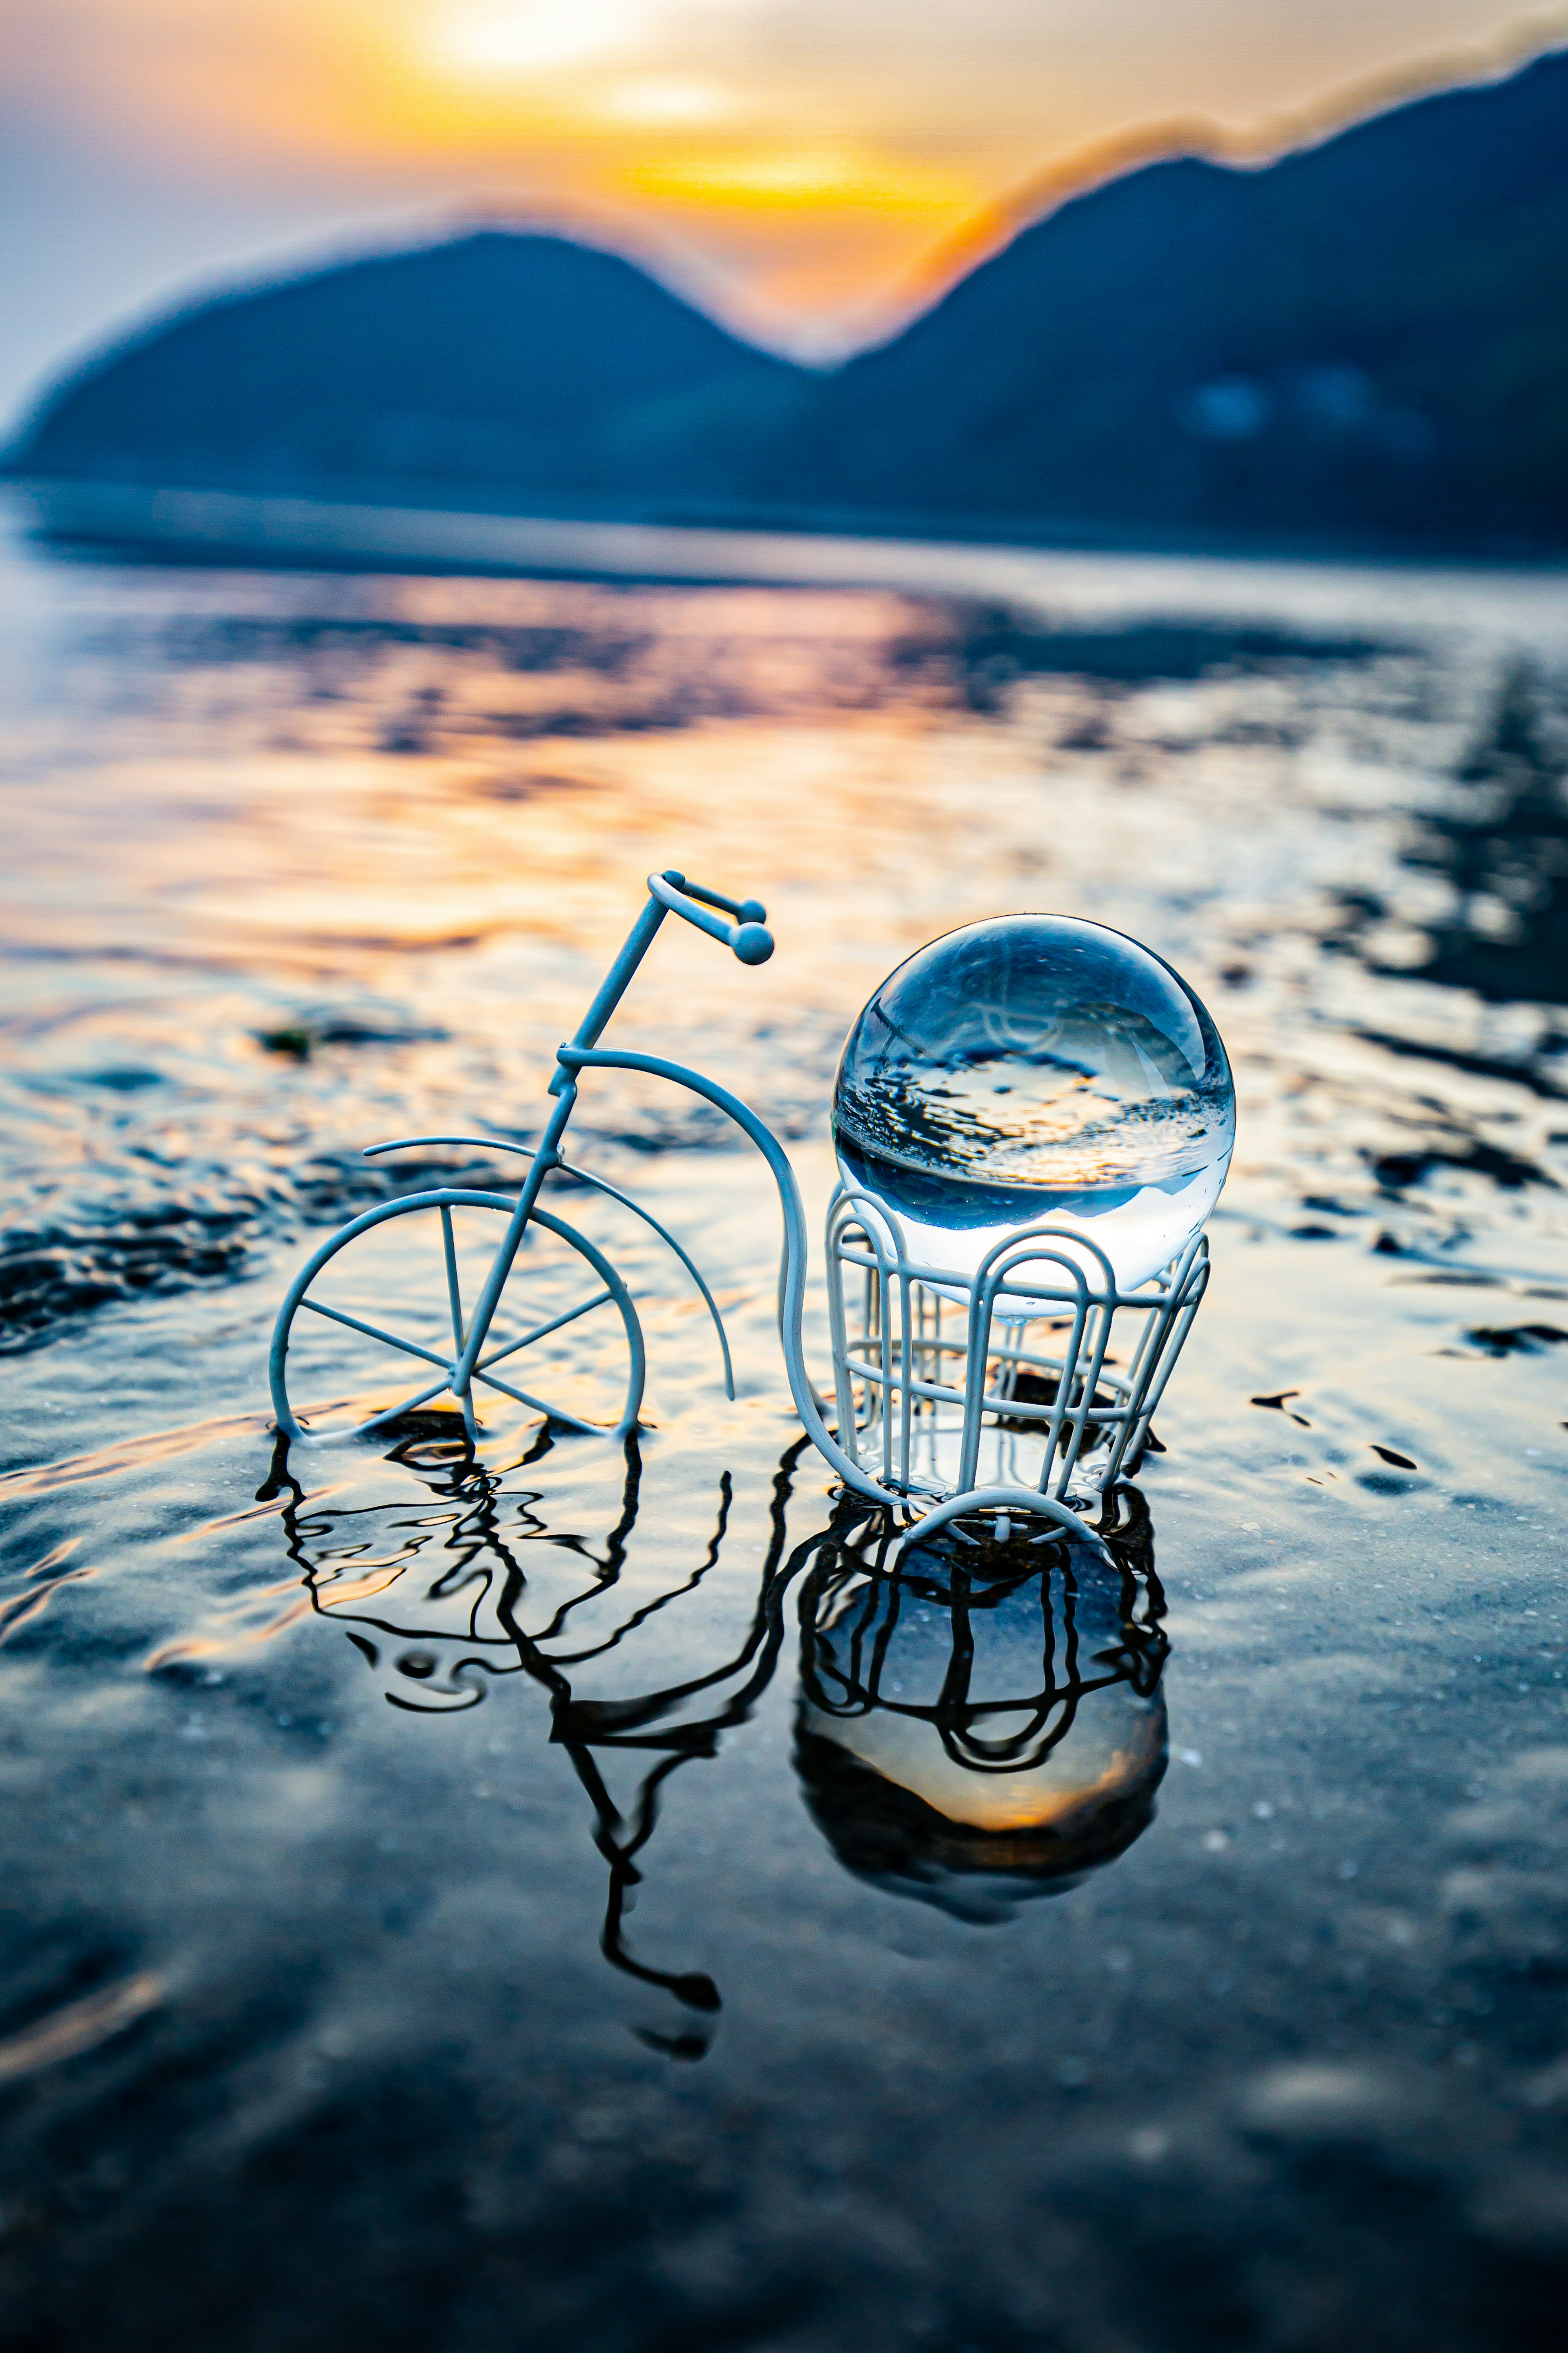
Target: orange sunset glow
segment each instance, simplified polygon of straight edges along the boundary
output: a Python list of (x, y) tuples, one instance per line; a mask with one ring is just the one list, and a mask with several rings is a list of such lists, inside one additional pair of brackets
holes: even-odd
[[(1258, 9), (1252, 0), (254, 0), (241, 11), (202, 0), (12, 0), (0, 59), (13, 155), (6, 194), (24, 329), (31, 280), (38, 283), (38, 342), (89, 331), (92, 311), (149, 300), (190, 274), (252, 265), (271, 248), (391, 233), (458, 212), (569, 219), (653, 259), (743, 328), (784, 346), (827, 354), (870, 337), (904, 315), (960, 251), (987, 241), (1022, 188), (1044, 196), (1089, 174), (1107, 151), (1194, 142), (1240, 154), (1269, 153), (1400, 88), (1489, 70), (1561, 33), (1563, 18), (1524, 20), (1495, 0), (1342, 0)], [(136, 222), (152, 222), (137, 262)]]

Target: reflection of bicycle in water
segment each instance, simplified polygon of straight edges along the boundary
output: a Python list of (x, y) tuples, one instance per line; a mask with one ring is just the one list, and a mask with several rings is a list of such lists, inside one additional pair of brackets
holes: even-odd
[[(500, 1681), (521, 1672), (548, 1694), (552, 1742), (563, 1748), (594, 1810), (594, 1841), (610, 1873), (600, 1948), (618, 1971), (670, 1993), (693, 2016), (675, 2035), (639, 2028), (646, 2040), (680, 2058), (702, 2055), (721, 1998), (707, 1974), (651, 1967), (629, 1952), (624, 1926), (668, 1778), (681, 1765), (716, 1754), (724, 1732), (746, 1720), (773, 1675), (783, 1634), (784, 1509), (795, 1460), (808, 1441), (801, 1438), (779, 1466), (757, 1600), (739, 1647), (718, 1666), (660, 1688), (626, 1696), (588, 1697), (573, 1687), (672, 1605), (697, 1590), (719, 1563), (732, 1505), (729, 1473), (720, 1481), (712, 1534), (700, 1558), (682, 1581), (589, 1630), (577, 1629), (598, 1604), (616, 1600), (639, 1504), (643, 1469), (635, 1435), (626, 1440), (619, 1514), (600, 1545), (546, 1525), (536, 1491), (508, 1492), (465, 1451), (439, 1443), (441, 1415), (415, 1418), (395, 1452), (429, 1484), (432, 1503), (342, 1510), (310, 1503), (288, 1472), (281, 1446), (274, 1480), (293, 1492), (283, 1519), (317, 1612), (338, 1622), (382, 1683), (387, 1702), (405, 1713), (438, 1717), (470, 1711)], [(605, 1774), (607, 1759), (647, 1759), (629, 1804), (617, 1806)], [(544, 1459), (553, 1442), (546, 1429), (519, 1467)]]
[[(671, 1994), (686, 2014), (676, 2031), (637, 2030), (673, 2056), (700, 2057), (708, 2046), (721, 1997), (702, 1970), (658, 1968), (628, 1950), (625, 1924), (671, 1777), (750, 1719), (776, 1672), (789, 1589), (798, 1582), (800, 1680), (795, 1758), (808, 1808), (839, 1860), (856, 1875), (973, 1921), (1004, 1919), (1022, 1898), (1067, 1887), (1123, 1851), (1149, 1823), (1164, 1760), (1162, 1611), (1145, 1505), (1131, 1493), (1101, 1547), (1051, 1532), (1033, 1546), (977, 1543), (955, 1530), (911, 1549), (891, 1575), (881, 1561), (898, 1535), (885, 1514), (848, 1497), (805, 1541), (787, 1550), (786, 1507), (804, 1437), (786, 1452), (774, 1477), (767, 1546), (739, 1638), (717, 1666), (649, 1688), (589, 1697), (581, 1687), (614, 1654), (635, 1662), (639, 1634), (708, 1585), (731, 1530), (729, 1474), (720, 1482), (710, 1538), (676, 1582), (635, 1604), (626, 1566), (642, 1494), (637, 1440), (627, 1440), (618, 1513), (600, 1542), (549, 1525), (537, 1489), (505, 1490), (467, 1447), (441, 1443), (452, 1416), (412, 1417), (395, 1455), (422, 1478), (429, 1497), (358, 1510), (306, 1501), (279, 1449), (275, 1487), (292, 1491), (284, 1523), (319, 1613), (338, 1622), (401, 1712), (434, 1717), (471, 1709), (509, 1676), (523, 1673), (548, 1694), (552, 1741), (564, 1748), (593, 1810), (593, 1839), (609, 1871), (600, 1947), (616, 1969)], [(639, 1776), (629, 1801), (616, 1802), (607, 1767), (629, 1759)], [(552, 1451), (547, 1426), (519, 1469)]]

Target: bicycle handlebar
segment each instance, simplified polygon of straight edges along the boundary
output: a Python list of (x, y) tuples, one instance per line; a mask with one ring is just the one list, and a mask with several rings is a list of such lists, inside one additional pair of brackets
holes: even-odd
[[(754, 898), (740, 902), (688, 881), (684, 875), (673, 869), (647, 879), (650, 895), (667, 909), (728, 945), (742, 963), (753, 966), (768, 960), (773, 952), (773, 938), (764, 927), (765, 907)], [(709, 912), (716, 909), (735, 918), (734, 922), (723, 922), (721, 913)]]

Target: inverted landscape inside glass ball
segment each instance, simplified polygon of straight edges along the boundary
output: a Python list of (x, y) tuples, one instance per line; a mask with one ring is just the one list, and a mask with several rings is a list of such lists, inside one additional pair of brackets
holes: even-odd
[[(1131, 1288), (1171, 1262), (1196, 1234), (1220, 1195), (1236, 1134), (1234, 1089), (1223, 1045), (1203, 1005), (1173, 968), (1135, 941), (1082, 918), (1019, 914), (971, 924), (921, 948), (879, 987), (852, 1028), (839, 1063), (833, 1108), (834, 1140), (845, 1182), (895, 1213), (910, 1267), (933, 1278), (972, 1277), (990, 1250), (1020, 1229), (1047, 1221), (1099, 1246), (1121, 1289)], [(1105, 1271), (1091, 1251), (1067, 1250), (1098, 1290)], [(1027, 1279), (1061, 1284), (1071, 1279), (1043, 1263)], [(998, 1306), (1019, 1313), (1021, 1298), (1003, 1298)]]

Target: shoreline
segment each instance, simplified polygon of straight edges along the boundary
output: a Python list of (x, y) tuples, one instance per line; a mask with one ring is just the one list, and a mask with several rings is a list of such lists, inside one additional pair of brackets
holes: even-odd
[(382, 546), (426, 546), (433, 562), (449, 548), (471, 569), (481, 550), (496, 565), (517, 569), (529, 545), (555, 533), (640, 536), (649, 541), (746, 540), (780, 547), (799, 542), (1015, 553), (1521, 574), (1568, 572), (1568, 547), (1289, 533), (1206, 533), (1170, 526), (1098, 523), (1084, 518), (961, 516), (740, 505), (608, 506), (591, 500), (479, 504), (450, 485), (355, 480), (319, 482), (286, 489), (216, 483), (148, 483), (101, 477), (35, 475), (0, 462), (0, 493), (32, 505), (44, 535), (118, 543), (223, 545), (233, 533), (246, 545), (323, 544), (337, 532), (345, 556), (373, 557)]

